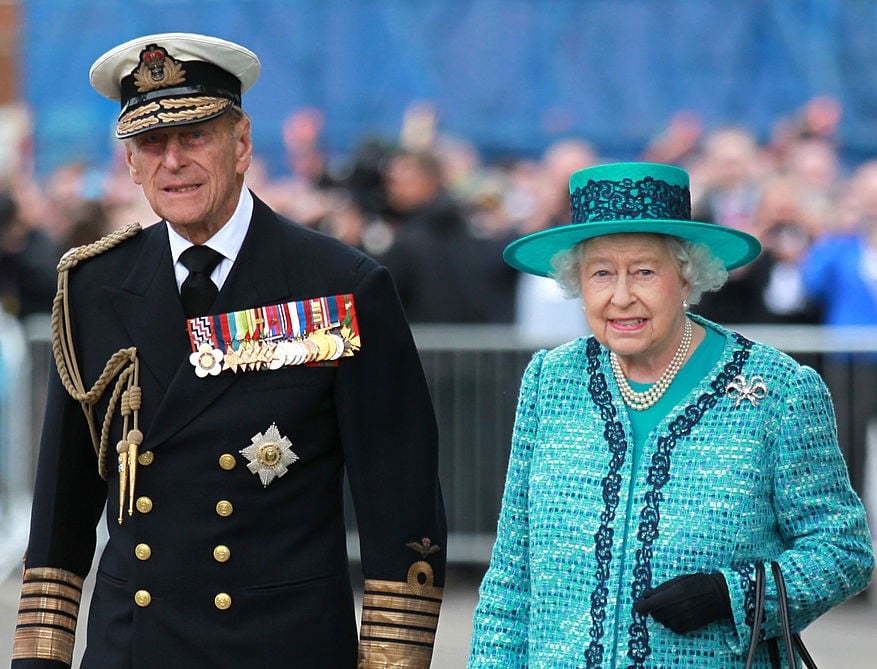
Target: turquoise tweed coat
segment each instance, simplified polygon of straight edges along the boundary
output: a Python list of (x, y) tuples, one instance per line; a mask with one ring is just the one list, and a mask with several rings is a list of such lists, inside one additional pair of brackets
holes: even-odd
[[(852, 489), (837, 441), (834, 413), (828, 391), (816, 372), (775, 349), (698, 319), (726, 336), (723, 354), (712, 370), (650, 434), (636, 471), (632, 471), (631, 426), (609, 364), (608, 351), (591, 336), (534, 355), (523, 376), (496, 542), (476, 607), (469, 668), (727, 668), (743, 666), (754, 609), (754, 562), (777, 559), (786, 577), (793, 627), (799, 631), (828, 609), (867, 587), (873, 567), (872, 545), (863, 505)], [(721, 571), (730, 589), (733, 617), (681, 636), (633, 610), (633, 604), (644, 590), (682, 573)], [(776, 589), (768, 575), (764, 638), (777, 636)], [(760, 647), (757, 667), (770, 667), (766, 643)], [(767, 393), (753, 392), (757, 377), (762, 379)], [(741, 391), (728, 389), (733, 381)]]

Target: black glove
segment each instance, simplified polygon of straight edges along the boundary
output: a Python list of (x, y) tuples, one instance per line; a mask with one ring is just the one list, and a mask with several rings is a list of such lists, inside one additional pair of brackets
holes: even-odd
[(721, 573), (695, 573), (678, 576), (661, 584), (655, 588), (650, 588), (643, 592), (641, 599), (634, 604), (635, 611), (644, 616), (651, 614), (655, 620), (675, 632), (680, 634), (696, 630), (716, 620), (732, 617), (729, 591), (724, 578)]

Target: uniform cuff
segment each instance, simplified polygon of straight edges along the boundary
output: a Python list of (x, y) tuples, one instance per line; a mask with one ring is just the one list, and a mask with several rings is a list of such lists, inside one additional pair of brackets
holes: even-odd
[(33, 568), (25, 570), (24, 574), (14, 642), (12, 660), (34, 659), (59, 661), (68, 665), (72, 664), (75, 634), (83, 583), (82, 577), (64, 570), (53, 568)]
[(358, 669), (388, 669), (393, 668), (426, 669), (430, 666), (443, 593), (443, 589), (433, 585), (434, 577), (432, 568), (426, 561), (418, 561), (409, 568), (407, 581), (402, 582), (365, 579)]

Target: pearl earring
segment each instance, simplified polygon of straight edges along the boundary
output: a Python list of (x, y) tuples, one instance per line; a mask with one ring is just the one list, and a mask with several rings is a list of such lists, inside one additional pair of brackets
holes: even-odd
[(684, 299), (682, 303), (683, 311), (688, 311), (689, 309), (689, 303), (685, 300)]

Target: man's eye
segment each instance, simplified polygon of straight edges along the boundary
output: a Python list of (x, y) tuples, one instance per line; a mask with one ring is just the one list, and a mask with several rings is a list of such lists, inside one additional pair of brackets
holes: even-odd
[(198, 146), (204, 143), (208, 139), (209, 135), (206, 131), (199, 129), (193, 129), (180, 136), (180, 142), (185, 146), (193, 147), (194, 146)]

